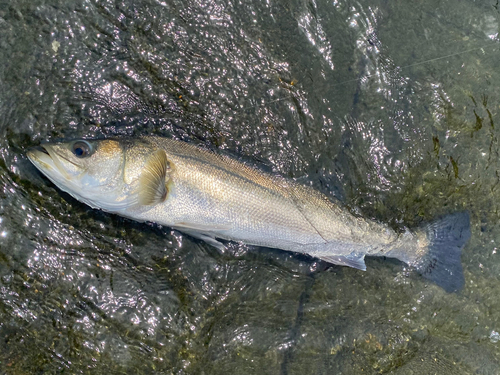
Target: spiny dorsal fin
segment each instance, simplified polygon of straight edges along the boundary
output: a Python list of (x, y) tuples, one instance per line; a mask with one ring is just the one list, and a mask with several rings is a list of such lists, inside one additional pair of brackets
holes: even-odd
[(166, 153), (162, 150), (158, 150), (150, 156), (146, 163), (139, 179), (139, 204), (144, 205), (152, 205), (163, 202), (166, 199), (168, 191), (166, 185), (166, 175), (169, 168), (169, 164)]

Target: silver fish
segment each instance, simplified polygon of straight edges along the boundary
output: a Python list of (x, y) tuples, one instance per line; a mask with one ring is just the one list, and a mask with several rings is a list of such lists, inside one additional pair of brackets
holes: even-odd
[(465, 212), (452, 214), (422, 228), (400, 234), (385, 225), (353, 215), (340, 204), (329, 199), (318, 191), (285, 178), (265, 173), (235, 160), (180, 141), (152, 136), (148, 137), (96, 140), (78, 140), (69, 142), (47, 144), (29, 150), (27, 155), (31, 162), (59, 188), (92, 207), (139, 221), (149, 221), (171, 227), (220, 248), (225, 247), (218, 239), (237, 241), (247, 244), (304, 253), (331, 263), (366, 270), (364, 256), (382, 256), (396, 258), (414, 267), (425, 277), (432, 280), (449, 292), (463, 288), (464, 280), (460, 259), (461, 251), (470, 236), (469, 215)]

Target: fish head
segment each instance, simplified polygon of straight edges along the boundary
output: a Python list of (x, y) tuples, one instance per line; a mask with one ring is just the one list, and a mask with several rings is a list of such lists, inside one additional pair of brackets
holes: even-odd
[(118, 211), (133, 204), (133, 198), (128, 191), (129, 186), (124, 182), (125, 154), (124, 144), (118, 140), (109, 139), (101, 140), (89, 140), (81, 139), (68, 142), (49, 143), (30, 149), (27, 153), (28, 158), (41, 172), (59, 188), (68, 193), (78, 200), (83, 202), (94, 208), (99, 208), (109, 211)]
[(48, 143), (29, 150), (26, 155), (34, 165), (59, 188), (68, 193), (78, 200), (92, 207), (128, 216), (133, 211), (143, 211), (165, 201), (170, 190), (174, 186), (169, 176), (173, 171), (173, 165), (169, 160), (165, 151), (156, 147), (145, 138), (132, 139), (122, 138), (118, 139), (88, 140), (82, 139), (68, 142), (54, 143)]

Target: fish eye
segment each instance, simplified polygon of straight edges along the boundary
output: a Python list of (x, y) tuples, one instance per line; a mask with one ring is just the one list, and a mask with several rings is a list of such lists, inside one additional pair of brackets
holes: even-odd
[(74, 142), (71, 149), (74, 155), (79, 158), (84, 158), (90, 155), (93, 151), (91, 145), (87, 141), (82, 140)]

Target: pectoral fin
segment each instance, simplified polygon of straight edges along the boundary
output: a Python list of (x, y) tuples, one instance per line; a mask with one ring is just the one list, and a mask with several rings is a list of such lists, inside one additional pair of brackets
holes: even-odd
[(158, 150), (149, 157), (139, 178), (139, 204), (148, 206), (163, 202), (166, 198), (168, 193), (166, 177), (167, 177), (167, 172), (169, 168), (169, 164), (166, 153), (162, 150)]

